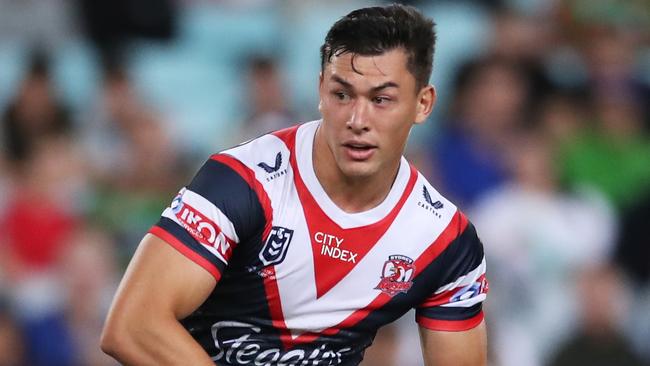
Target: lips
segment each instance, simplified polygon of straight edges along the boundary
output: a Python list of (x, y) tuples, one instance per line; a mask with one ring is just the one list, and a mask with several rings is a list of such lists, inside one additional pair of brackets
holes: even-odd
[(363, 161), (369, 159), (374, 153), (377, 148), (377, 146), (369, 143), (356, 141), (349, 141), (342, 144), (346, 154), (351, 160), (359, 161)]

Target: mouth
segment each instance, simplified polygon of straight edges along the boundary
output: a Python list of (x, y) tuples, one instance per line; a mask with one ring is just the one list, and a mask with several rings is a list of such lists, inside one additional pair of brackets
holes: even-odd
[(346, 155), (352, 160), (357, 161), (361, 161), (368, 160), (374, 153), (378, 146), (363, 142), (346, 142), (342, 144), (344, 148)]

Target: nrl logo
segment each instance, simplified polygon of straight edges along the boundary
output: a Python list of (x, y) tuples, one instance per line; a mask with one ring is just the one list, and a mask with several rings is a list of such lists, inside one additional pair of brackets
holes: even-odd
[(259, 253), (259, 258), (265, 266), (273, 265), (281, 263), (284, 259), (293, 234), (293, 230), (278, 226), (274, 226), (272, 229), (265, 245)]
[(391, 255), (385, 263), (383, 267), (381, 280), (375, 289), (381, 290), (383, 292), (392, 297), (400, 293), (405, 293), (413, 286), (412, 278), (415, 270), (415, 266), (412, 259), (406, 256), (400, 255)]

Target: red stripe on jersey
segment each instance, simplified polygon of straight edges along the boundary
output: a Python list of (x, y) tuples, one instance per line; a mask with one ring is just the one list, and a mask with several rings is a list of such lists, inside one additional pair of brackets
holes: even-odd
[[(213, 155), (212, 159), (225, 164), (238, 173), (249, 185), (256, 193), (264, 211), (266, 222), (262, 239), (263, 243), (267, 241), (272, 226), (273, 212), (270, 199), (267, 194), (262, 185), (255, 177), (255, 173), (250, 169), (238, 160), (228, 155), (221, 154)], [(264, 284), (266, 297), (269, 308), (272, 323), (274, 328), (278, 329), (280, 333), (280, 338), (286, 348), (291, 348), (292, 340), (291, 334), (286, 325), (284, 318), (279, 290), (275, 275), (275, 266), (269, 266), (264, 268)], [(274, 132), (273, 134), (283, 139), (296, 133), (298, 126), (294, 126), (286, 129)], [(294, 138), (288, 138), (293, 142)]]
[(448, 226), (432, 244), (419, 256), (415, 262), (416, 271), (414, 276), (418, 275), (434, 260), (464, 231), (468, 224), (468, 220), (464, 214), (458, 210), (457, 210)]
[[(451, 221), (443, 231), (416, 261), (416, 269), (423, 268), (436, 259), (462, 232), (468, 224), (467, 218), (459, 211), (457, 211)], [(364, 308), (357, 310), (336, 326), (326, 329), (319, 333), (306, 333), (301, 335), (295, 339), (290, 338), (283, 342), (289, 346), (297, 344), (310, 342), (322, 335), (332, 335), (337, 333), (342, 329), (349, 328), (355, 325), (367, 317), (371, 312), (384, 306), (393, 298), (382, 292), (368, 305)], [(470, 329), (477, 325), (482, 319), (482, 312), (480, 320), (476, 321), (474, 317), (467, 320), (448, 322), (456, 324), (456, 331), (464, 330), (463, 327)], [(426, 321), (439, 322), (439, 327), (453, 328), (451, 325), (444, 322), (424, 318)], [(414, 278), (418, 276), (422, 271), (415, 271)], [(476, 322), (474, 325), (472, 321)]]
[[(464, 228), (467, 224), (467, 219), (458, 211), (444, 230), (419, 258), (415, 261), (416, 265), (416, 271), (413, 276), (414, 280), (422, 271), (422, 269), (436, 259), (439, 254), (446, 249), (449, 245), (463, 230), (459, 230), (459, 226)], [(337, 328), (344, 328), (353, 326), (366, 317), (370, 313), (371, 309), (377, 309), (383, 306), (390, 301), (392, 297), (382, 292), (369, 305), (362, 309), (357, 310), (337, 326)], [(434, 251), (432, 248), (436, 248)]]
[(186, 257), (208, 271), (214, 277), (217, 282), (220, 281), (221, 273), (217, 267), (208, 260), (189, 248), (175, 237), (164, 229), (158, 226), (153, 226), (149, 231), (149, 233), (161, 239), (170, 245)]
[[(354, 312), (336, 326), (328, 328), (319, 333), (309, 332), (304, 333), (294, 339), (286, 327), (286, 322), (282, 321), (281, 336), (284, 346), (289, 348), (297, 344), (309, 342), (323, 335), (332, 335), (337, 333), (342, 329), (352, 327), (367, 317), (369, 313), (382, 307), (393, 298), (382, 292), (367, 306)], [(414, 274), (414, 278), (421, 273), (423, 268), (436, 259), (463, 230), (469, 222), (458, 210), (449, 224), (438, 237), (416, 261), (417, 270)], [(302, 203), (306, 210), (313, 209), (322, 214), (321, 218), (338, 227), (318, 206), (300, 177), (295, 156), (295, 142), (298, 125), (274, 133), (278, 138), (282, 139), (290, 151), (290, 161), (294, 175), (294, 180)], [(397, 206), (387, 217), (374, 224), (352, 230), (359, 229), (363, 233), (374, 225), (380, 226), (385, 225), (384, 232), (388, 227), (395, 217), (389, 218), (392, 214), (396, 215), (415, 185), (417, 173), (411, 166), (411, 175), (406, 189)], [(269, 302), (269, 307), (279, 306), (279, 296), (276, 302)], [(272, 313), (282, 314), (281, 309)], [(273, 286), (277, 287), (277, 283), (273, 280)], [(316, 267), (315, 271), (318, 276), (319, 271)], [(310, 227), (310, 235), (312, 231)]]
[(295, 152), (295, 136), (298, 129), (301, 125), (295, 125), (290, 127), (273, 132), (272, 134), (279, 138), (283, 141), (290, 151), (292, 157)]
[(276, 136), (283, 140), (290, 151), (290, 160), (294, 177), (294, 181), (304, 212), (311, 239), (317, 294), (317, 298), (321, 297), (343, 279), (365, 256), (385, 233), (391, 225), (412, 191), (418, 176), (414, 167), (410, 166), (410, 172), (409, 180), (399, 200), (393, 209), (383, 218), (375, 223), (360, 227), (345, 229), (332, 220), (322, 209), (306, 186), (300, 175), (296, 160), (295, 143), (297, 128), (294, 127), (277, 132)]
[(415, 317), (418, 324), (428, 329), (436, 331), (464, 331), (472, 329), (479, 325), (484, 318), (484, 314), (482, 310), (479, 313), (471, 318), (462, 320), (439, 320), (428, 318), (421, 316)]
[[(317, 298), (321, 297), (342, 280), (366, 255), (376, 244), (392, 224), (412, 191), (417, 178), (417, 172), (411, 167), (409, 180), (399, 201), (389, 214), (377, 222), (362, 227), (343, 229), (336, 223), (322, 210), (304, 184), (297, 172), (294, 176), (300, 199), (306, 208), (306, 219), (312, 240), (312, 250), (314, 262), (317, 292)], [(331, 234), (329, 245), (323, 239), (323, 233)], [(340, 248), (338, 243), (333, 245), (333, 240), (341, 240)], [(321, 238), (321, 243), (313, 242)], [(315, 237), (320, 233), (320, 238)]]
[(265, 290), (273, 327), (281, 331), (281, 339), (284, 341), (287, 335), (290, 340), (290, 334), (284, 320), (281, 303), (281, 299), (278, 286), (275, 275), (275, 266), (269, 266), (264, 269), (265, 274), (264, 281)]
[(262, 237), (263, 242), (267, 239), (272, 227), (273, 213), (270, 199), (267, 194), (262, 185), (255, 177), (255, 173), (249, 168), (241, 162), (233, 157), (223, 154), (216, 154), (210, 157), (211, 159), (227, 165), (242, 177), (256, 194), (264, 212), (265, 220), (265, 225)]

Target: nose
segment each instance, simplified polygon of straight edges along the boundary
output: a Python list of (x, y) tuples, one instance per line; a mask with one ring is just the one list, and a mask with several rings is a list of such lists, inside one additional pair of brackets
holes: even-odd
[(369, 104), (360, 99), (359, 98), (355, 103), (352, 109), (352, 113), (347, 123), (347, 128), (351, 130), (356, 133), (369, 131)]

